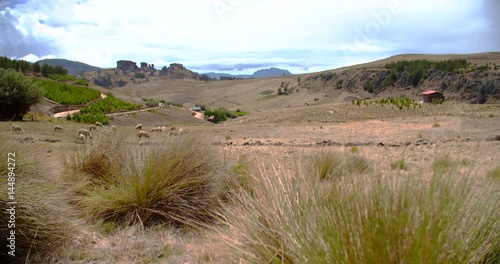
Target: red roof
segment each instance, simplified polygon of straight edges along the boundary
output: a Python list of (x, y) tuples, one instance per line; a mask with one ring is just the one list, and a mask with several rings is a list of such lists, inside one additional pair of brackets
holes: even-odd
[(437, 93), (441, 93), (434, 90), (429, 90), (422, 93), (424, 95), (428, 95)]

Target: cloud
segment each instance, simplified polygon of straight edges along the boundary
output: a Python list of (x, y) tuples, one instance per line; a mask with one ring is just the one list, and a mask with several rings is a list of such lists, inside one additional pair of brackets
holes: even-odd
[(500, 51), (500, 15), (499, 17), (500, 9), (500, 1), (496, 0), (483, 0), (483, 7), (485, 15), (488, 21), (489, 31), (487, 32), (486, 41), (484, 42), (492, 44), (490, 48), (491, 50)]
[(153, 63), (157, 68), (176, 61), (198, 69), (249, 71), (254, 67), (283, 66), (299, 72), (327, 67), (337, 67), (369, 61), (400, 53), (466, 53), (499, 50), (499, 0), (463, 1), (458, 6), (454, 0), (379, 0), (328, 1), (312, 0), (205, 0), (163, 1), (143, 0), (139, 3), (131, 0), (113, 1), (88, 0), (79, 2), (58, 0), (20, 0), (13, 2), (0, 2), (0, 30), (8, 33), (8, 37), (0, 40), (0, 49), (8, 56), (22, 57), (30, 53), (40, 57), (52, 54), (58, 57), (75, 60), (102, 67), (116, 67), (116, 61), (121, 59)]
[(0, 38), (0, 50), (5, 54), (1, 54), (11, 57), (22, 57), (30, 53), (36, 54), (39, 56), (44, 56), (56, 52), (58, 48), (54, 41), (45, 36), (39, 36), (33, 33), (29, 28), (32, 27), (31, 21), (27, 20), (23, 15), (8, 7), (1, 11), (0, 12), (0, 30), (2, 33), (2, 38)]

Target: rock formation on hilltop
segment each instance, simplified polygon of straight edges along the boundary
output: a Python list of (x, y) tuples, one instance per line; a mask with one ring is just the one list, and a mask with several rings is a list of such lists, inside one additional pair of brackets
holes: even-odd
[(128, 72), (135, 72), (139, 70), (139, 68), (136, 63), (136, 62), (125, 60), (121, 60), (117, 61), (117, 68), (121, 70), (125, 73)]
[(206, 75), (201, 75), (190, 70), (184, 67), (182, 64), (178, 63), (173, 63), (168, 67), (165, 66), (160, 70), (159, 75), (162, 76), (172, 79), (188, 79), (201, 80), (208, 81), (210, 78)]

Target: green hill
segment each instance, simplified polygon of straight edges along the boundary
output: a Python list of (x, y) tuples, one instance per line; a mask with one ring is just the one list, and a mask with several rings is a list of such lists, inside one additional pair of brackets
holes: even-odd
[(68, 70), (68, 74), (75, 75), (82, 72), (89, 71), (95, 71), (101, 69), (98, 67), (92, 66), (84, 63), (63, 59), (46, 59), (37, 61), (40, 65), (46, 64), (52, 66), (61, 66), (66, 69)]

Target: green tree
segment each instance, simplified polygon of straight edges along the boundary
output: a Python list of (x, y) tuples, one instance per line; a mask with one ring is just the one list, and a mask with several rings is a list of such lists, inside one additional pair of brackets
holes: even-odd
[(22, 74), (9, 70), (0, 69), (0, 120), (22, 120), (24, 114), (28, 112), (30, 106), (38, 103), (43, 95), (43, 91), (41, 87), (31, 79), (26, 77)]
[(47, 76), (51, 73), (50, 66), (45, 63), (44, 63), (42, 67), (41, 68), (41, 74), (45, 77), (49, 77)]
[(36, 73), (40, 73), (41, 71), (41, 67), (39, 63), (37, 62), (33, 64), (33, 71)]

